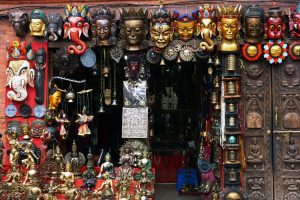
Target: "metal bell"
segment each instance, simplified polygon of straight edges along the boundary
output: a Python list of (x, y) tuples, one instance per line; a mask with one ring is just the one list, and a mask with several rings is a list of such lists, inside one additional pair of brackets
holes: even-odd
[(235, 111), (235, 107), (233, 103), (230, 103), (228, 106), (228, 111), (231, 112), (231, 113)]
[(160, 62), (160, 65), (166, 65), (165, 62), (166, 61), (162, 58)]
[(231, 95), (236, 93), (235, 85), (234, 82), (230, 81), (227, 83), (228, 94), (230, 94)]
[(221, 65), (220, 64), (220, 60), (218, 56), (217, 56), (214, 61), (214, 65), (217, 66)]
[(207, 63), (209, 64), (213, 64), (213, 61), (211, 57), (210, 56)]
[(216, 88), (220, 88), (220, 77), (218, 76), (217, 75), (214, 79), (214, 87)]
[(211, 102), (212, 104), (216, 104), (217, 102), (217, 95), (216, 91), (212, 91), (211, 94)]
[(235, 125), (235, 119), (232, 115), (229, 119), (229, 125), (230, 127), (234, 127)]
[(228, 160), (231, 162), (235, 162), (237, 158), (236, 152), (234, 150), (230, 150), (228, 153)]
[(73, 91), (73, 89), (71, 83), (70, 83), (67, 94), (66, 93), (65, 97), (68, 102), (69, 103), (70, 103), (74, 102), (75, 94)]
[(226, 69), (229, 71), (235, 71), (236, 69), (236, 61), (237, 59), (235, 55), (233, 54), (231, 54), (227, 56), (226, 59)]
[(104, 108), (105, 107), (101, 104), (99, 108), (98, 113), (104, 113), (105, 112)]
[(220, 104), (219, 103), (218, 101), (215, 106), (215, 110), (220, 110), (221, 108)]
[(178, 57), (177, 62), (177, 63), (181, 63), (181, 61), (180, 57)]

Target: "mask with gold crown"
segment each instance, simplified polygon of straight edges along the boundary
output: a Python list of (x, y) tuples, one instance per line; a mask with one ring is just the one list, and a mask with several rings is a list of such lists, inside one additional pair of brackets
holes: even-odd
[(221, 51), (235, 51), (239, 50), (239, 45), (238, 41), (240, 36), (239, 34), (239, 30), (241, 29), (240, 17), (241, 5), (238, 5), (238, 4), (234, 7), (231, 5), (226, 4), (221, 7), (217, 5), (218, 13), (218, 18), (217, 29), (219, 32), (218, 38), (220, 41), (218, 48)]

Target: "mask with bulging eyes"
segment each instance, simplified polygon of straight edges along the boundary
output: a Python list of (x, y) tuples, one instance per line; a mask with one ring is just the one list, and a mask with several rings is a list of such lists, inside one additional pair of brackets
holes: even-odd
[(29, 15), (27, 13), (19, 11), (20, 12), (14, 12), (9, 14), (9, 20), (13, 27), (15, 31), (16, 35), (16, 36), (20, 37), (24, 37), (28, 31), (29, 29)]

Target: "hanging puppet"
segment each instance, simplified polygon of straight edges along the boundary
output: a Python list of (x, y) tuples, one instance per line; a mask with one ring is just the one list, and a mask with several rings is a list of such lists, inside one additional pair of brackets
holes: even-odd
[(265, 38), (270, 40), (264, 45), (264, 57), (270, 64), (274, 64), (281, 63), (287, 56), (287, 44), (282, 39), (284, 36), (284, 32), (286, 27), (283, 19), (284, 15), (284, 12), (278, 7), (274, 7), (270, 8), (267, 14), (268, 19), (267, 20), (264, 26), (265, 34)]
[(219, 32), (218, 38), (220, 42), (219, 47), (218, 45), (218, 50), (227, 52), (230, 51), (235, 51), (239, 50), (239, 45), (238, 41), (240, 36), (239, 34), (239, 30), (241, 29), (240, 19), (240, 15), (241, 7), (243, 6), (237, 4), (234, 8), (230, 5), (226, 5), (221, 7), (217, 6), (218, 10), (218, 18), (217, 29)]
[(64, 139), (67, 137), (67, 131), (65, 127), (66, 123), (67, 124), (71, 122), (67, 119), (67, 116), (64, 111), (65, 110), (61, 110), (59, 114), (57, 114), (59, 115), (55, 117), (56, 122), (58, 122), (60, 124), (59, 131), (60, 129), (59, 133), (63, 140)]
[(78, 112), (77, 116), (78, 114), (78, 118), (75, 122), (79, 124), (78, 134), (79, 136), (83, 136), (90, 135), (91, 134), (91, 130), (89, 129), (88, 124), (90, 122), (92, 122), (94, 116), (92, 115), (88, 115), (87, 112), (85, 105), (82, 110), (82, 112), (80, 115)]
[(169, 11), (166, 10), (163, 5), (163, 0), (159, 1), (159, 5), (160, 7), (152, 13), (152, 11), (150, 15), (151, 19), (150, 20), (150, 31), (151, 39), (153, 43), (154, 47), (147, 51), (147, 61), (153, 64), (158, 64), (160, 61), (160, 65), (165, 65), (164, 60), (161, 55), (163, 51), (172, 40), (173, 35), (174, 31), (173, 28), (172, 19)]
[(254, 5), (247, 7), (244, 9), (242, 18), (243, 24), (243, 31), (245, 35), (245, 42), (246, 42), (242, 49), (242, 52), (245, 59), (249, 61), (255, 61), (259, 59), (262, 54), (262, 48), (260, 43), (262, 38), (261, 37), (261, 36), (263, 32), (264, 12), (263, 8), (262, 8), (257, 5)]
[(84, 54), (87, 49), (87, 47), (85, 43), (80, 39), (82, 33), (83, 33), (85, 37), (89, 37), (88, 33), (89, 27), (88, 19), (89, 15), (89, 7), (83, 4), (81, 5), (77, 5), (75, 4), (71, 5), (67, 4), (65, 8), (65, 13), (64, 34), (64, 38), (68, 38), (74, 42), (75, 42), (75, 45), (72, 45), (68, 46), (68, 53), (73, 54), (81, 55)]

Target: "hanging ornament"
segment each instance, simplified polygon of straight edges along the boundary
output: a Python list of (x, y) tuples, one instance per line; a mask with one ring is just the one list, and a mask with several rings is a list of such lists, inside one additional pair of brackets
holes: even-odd
[(188, 46), (184, 46), (180, 52), (180, 57), (183, 61), (188, 62), (190, 62), (193, 58), (194, 56), (192, 47)]
[(69, 103), (70, 103), (74, 102), (75, 94), (72, 87), (72, 84), (70, 83), (68, 90), (65, 96), (65, 97), (68, 102)]
[(12, 101), (5, 109), (5, 112), (6, 116), (11, 118), (14, 117), (17, 113), (17, 109), (15, 105), (14, 105)]
[(290, 57), (294, 60), (300, 60), (300, 41), (295, 41), (291, 43), (289, 47), (289, 51), (288, 52)]
[(242, 51), (242, 53), (245, 59), (249, 61), (255, 61), (259, 59), (262, 54), (262, 49), (261, 44), (257, 44), (247, 43), (243, 46)]
[(88, 68), (93, 67), (96, 63), (96, 56), (92, 49), (90, 47), (81, 57), (80, 55), (80, 60), (83, 66), (87, 67)]
[(148, 62), (152, 64), (157, 64), (159, 63), (161, 59), (161, 55), (153, 49), (151, 49), (147, 51), (146, 57)]
[(264, 58), (266, 58), (269, 63), (272, 64), (282, 63), (282, 62), (288, 54), (287, 53), (287, 44), (283, 43), (285, 42), (283, 41), (279, 39), (280, 40), (269, 40), (265, 46), (264, 44)]
[(124, 53), (124, 52), (121, 48), (115, 47), (114, 47), (110, 49), (110, 53), (111, 57), (115, 62), (119, 63), (121, 58), (123, 57)]
[(164, 58), (169, 61), (173, 61), (177, 58), (178, 54), (178, 51), (176, 51), (175, 47), (170, 45), (171, 46), (166, 47), (166, 48), (163, 54)]

